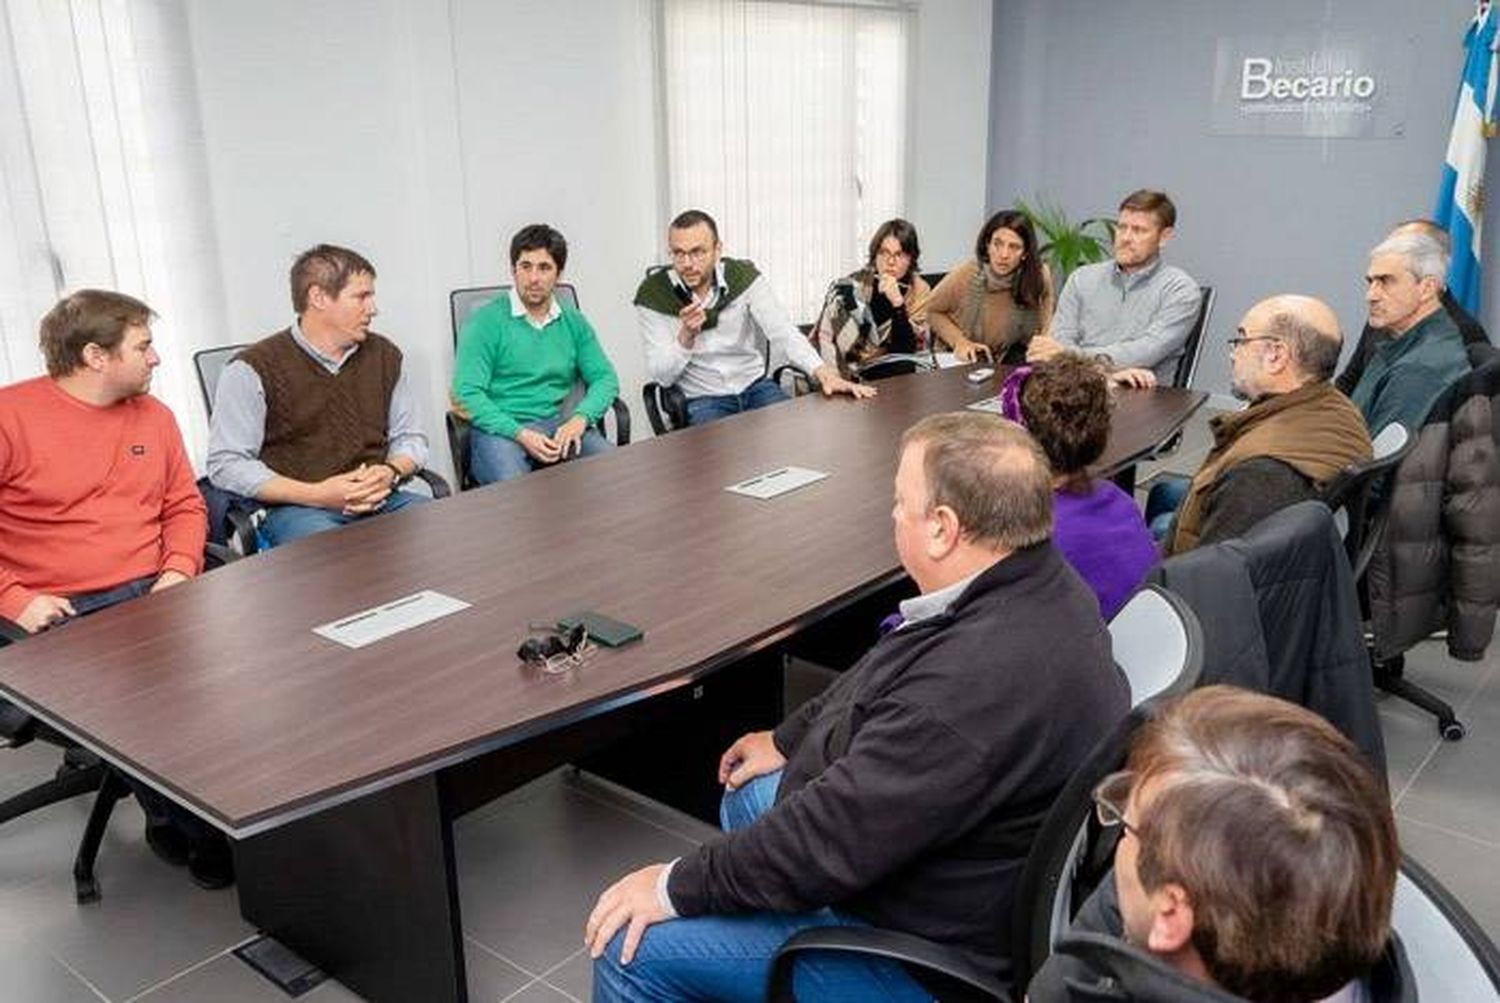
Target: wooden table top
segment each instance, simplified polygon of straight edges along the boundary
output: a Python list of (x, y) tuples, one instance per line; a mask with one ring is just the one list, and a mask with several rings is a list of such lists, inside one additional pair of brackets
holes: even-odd
[[(953, 370), (883, 380), (872, 402), (815, 396), (635, 444), (612, 453), (356, 524), (229, 565), (186, 585), (123, 604), (0, 651), (0, 691), (239, 837), (349, 798), (683, 683), (768, 643), (901, 574), (889, 525), (897, 439), (917, 419), (997, 392), (998, 378), (976, 388)], [(643, 642), (596, 653), (567, 674), (546, 675), (515, 658), (528, 624), (592, 609), (644, 628)], [(472, 607), (353, 651), (312, 633), (312, 627), (428, 587), (464, 600)], [(1206, 398), (1199, 391), (1157, 390), (1120, 393), (1111, 444), (1100, 468), (1113, 469), (1167, 438)], [(828, 471), (829, 477), (770, 502), (727, 493), (724, 486), (788, 464)]]

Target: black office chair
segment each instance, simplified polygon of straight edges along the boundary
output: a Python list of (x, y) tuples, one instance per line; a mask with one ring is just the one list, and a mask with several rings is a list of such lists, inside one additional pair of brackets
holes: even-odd
[[(469, 464), (472, 424), (468, 417), (454, 404), (444, 417), (451, 456), (461, 492), (478, 486), (470, 474)], [(508, 284), (502, 285), (461, 288), (450, 292), (450, 321), (455, 350), (462, 327), (472, 313), (512, 287)], [(598, 430), (618, 446), (625, 446), (630, 442), (631, 422), (629, 406), (617, 396), (612, 403), (613, 431), (603, 418), (597, 425)], [(554, 297), (577, 311), (579, 302), (575, 287), (568, 283), (558, 283), (554, 288)], [(563, 408), (565, 412), (576, 404), (584, 389), (580, 383), (564, 402)]]
[(1211, 286), (1201, 286), (1199, 308), (1193, 325), (1189, 332), (1171, 386), (1182, 388), (1190, 388), (1201, 358), (1204, 335), (1211, 317), (1216, 298), (1215, 289)]
[[(51, 779), (27, 789), (0, 802), (0, 824), (56, 803), (99, 788), (105, 769), (99, 760), (72, 741), (8, 701), (0, 698), (0, 748), (20, 748), (34, 741), (41, 741), (55, 746), (64, 751), (63, 761)], [(0, 620), (0, 648), (28, 637), (20, 627), (6, 620)]]
[[(215, 551), (213, 555), (218, 560), (226, 554), (248, 555), (258, 551), (257, 528), (264, 518), (265, 507), (257, 500), (223, 491), (204, 478), (199, 478), (198, 485), (209, 507), (210, 517), (209, 527), (210, 543), (227, 547), (228, 551)], [(218, 381), (225, 367), (249, 343), (240, 343), (201, 350), (193, 354), (193, 361), (208, 417), (212, 418)], [(446, 480), (432, 470), (420, 469), (412, 476), (423, 483), (434, 499), (447, 497), (452, 491)]]
[[(1373, 456), (1371, 460), (1352, 465), (1332, 480), (1321, 493), (1324, 502), (1333, 510), (1360, 593), (1363, 612), (1368, 613), (1365, 573), (1383, 538), (1389, 513), (1390, 480), (1415, 443), (1415, 437), (1401, 424), (1393, 422), (1380, 431), (1373, 440)], [(1374, 655), (1373, 638), (1369, 638), (1372, 676), (1377, 688), (1421, 708), (1437, 718), (1439, 733), (1447, 741), (1459, 741), (1467, 732), (1450, 703), (1435, 694), (1404, 677), (1404, 655), (1383, 661)]]
[[(1093, 819), (1091, 793), (1100, 781), (1123, 761), (1129, 736), (1148, 713), (1152, 701), (1186, 692), (1198, 683), (1203, 663), (1202, 630), (1194, 613), (1181, 598), (1160, 586), (1148, 585), (1139, 590), (1109, 622), (1113, 657), (1131, 686), (1132, 711), (1111, 733), (1103, 737), (1068, 780), (1035, 837), (1018, 881), (1011, 940), (1017, 987), (1024, 987), (1030, 978), (1038, 933), (1035, 903), (1044, 897), (1050, 904), (1062, 874), (1088, 868), (1108, 870), (1108, 860), (1086, 857), (1089, 845), (1078, 831), (1077, 804)], [(796, 934), (777, 953), (769, 980), (767, 998), (772, 1003), (792, 1002), (793, 969), (797, 955), (819, 950), (872, 955), (892, 959), (934, 974), (940, 979), (963, 987), (963, 996), (1009, 1001), (1008, 989), (946, 946), (909, 934), (869, 928), (821, 928)]]
[[(130, 791), (115, 769), (65, 735), (32, 716), (11, 702), (0, 698), (0, 748), (19, 748), (35, 740), (45, 742), (62, 750), (64, 758), (52, 778), (0, 802), (0, 824), (45, 807), (86, 793), (97, 792), (74, 861), (75, 900), (81, 905), (99, 901), (101, 893), (95, 870), (97, 856), (115, 804), (130, 795)], [(30, 636), (16, 624), (0, 618), (0, 648), (18, 642)]]

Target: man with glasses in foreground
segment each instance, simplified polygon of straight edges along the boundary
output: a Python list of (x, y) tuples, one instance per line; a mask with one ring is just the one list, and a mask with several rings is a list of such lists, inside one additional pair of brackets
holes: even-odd
[(1294, 503), (1316, 497), (1321, 486), (1353, 462), (1371, 458), (1370, 432), (1358, 410), (1330, 383), (1343, 343), (1336, 316), (1326, 304), (1309, 296), (1281, 295), (1257, 303), (1243, 318), (1235, 336), (1230, 338), (1233, 394), (1250, 403), (1244, 410), (1218, 415), (1209, 422), (1214, 445), (1191, 481), (1175, 479), (1154, 486), (1148, 501), (1147, 518), (1169, 554), (1240, 535), (1268, 515)]
[[(1095, 742), (1128, 712), (1128, 687), (1115, 665), (1095, 597), (1050, 543), (1052, 492), (1047, 457), (1020, 426), (992, 415), (969, 412), (928, 417), (903, 436), (893, 510), (895, 549), (922, 594), (901, 604), (902, 622), (824, 692), (771, 731), (746, 734), (719, 761), (724, 835), (671, 862), (654, 864), (624, 877), (602, 894), (586, 925), (585, 938), (595, 962), (595, 1001), (678, 999), (761, 1001), (772, 957), (787, 938), (807, 927), (871, 924), (943, 941), (999, 980), (1011, 976), (1009, 928), (1020, 871), (1043, 816)], [(816, 957), (798, 964), (795, 979), (798, 1000), (930, 1000), (934, 993), (889, 959)]]
[(717, 225), (711, 216), (699, 210), (687, 210), (671, 221), (667, 238), (673, 265), (653, 268), (639, 286), (634, 301), (650, 379), (664, 386), (678, 385), (686, 397), (689, 424), (700, 424), (788, 399), (766, 372), (766, 358), (756, 338), (757, 329), (773, 346), (781, 347), (792, 364), (811, 376), (826, 397), (841, 392), (859, 398), (875, 396), (876, 389), (844, 379), (835, 365), (827, 364), (794, 323), (752, 261), (722, 257)]
[(1109, 776), (1093, 793), (1100, 822), (1119, 829), (1112, 876), (1107, 876), (1029, 986), (1030, 1003), (1096, 1000), (1231, 1003), (1238, 1001), (1401, 1000), (1403, 965), (1390, 926), (1399, 855), (1394, 818), (1384, 785), (1352, 743), (1322, 718), (1287, 701), (1226, 686), (1210, 686), (1168, 703), (1133, 736), (1126, 771)]

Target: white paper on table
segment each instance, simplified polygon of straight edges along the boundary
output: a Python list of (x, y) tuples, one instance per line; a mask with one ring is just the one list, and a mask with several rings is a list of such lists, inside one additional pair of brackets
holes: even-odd
[(468, 608), (471, 603), (431, 590), (424, 590), (313, 628), (314, 633), (350, 648), (360, 648), (403, 631)]
[(967, 409), (996, 414), (1004, 414), (999, 394), (966, 404)]
[(829, 476), (827, 472), (792, 466), (782, 467), (726, 487), (724, 490), (762, 500), (769, 499), (823, 479)]

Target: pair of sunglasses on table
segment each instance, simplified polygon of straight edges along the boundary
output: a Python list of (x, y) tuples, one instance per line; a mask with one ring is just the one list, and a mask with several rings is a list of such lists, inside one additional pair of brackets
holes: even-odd
[(557, 624), (533, 624), (528, 625), (529, 630), (537, 632), (537, 636), (528, 637), (517, 649), (517, 656), (524, 662), (551, 674), (561, 673), (582, 663), (584, 659), (594, 648), (584, 624), (580, 623), (565, 628)]

